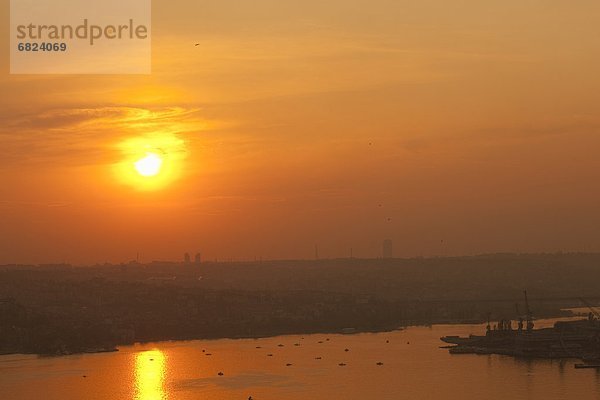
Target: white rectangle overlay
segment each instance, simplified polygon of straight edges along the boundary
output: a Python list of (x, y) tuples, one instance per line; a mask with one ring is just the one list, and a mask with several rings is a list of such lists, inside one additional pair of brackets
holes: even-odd
[(11, 0), (10, 19), (10, 74), (151, 74), (151, 0)]

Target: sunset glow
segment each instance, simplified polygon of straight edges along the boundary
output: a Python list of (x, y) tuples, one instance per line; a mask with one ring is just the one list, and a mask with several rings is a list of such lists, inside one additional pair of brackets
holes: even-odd
[[(0, 246), (3, 263), (69, 262), (74, 263), (121, 262), (139, 251), (151, 260), (180, 258), (182, 250), (201, 244), (209, 258), (313, 258), (315, 243), (320, 246), (320, 257), (344, 257), (353, 248), (354, 257), (380, 257), (382, 240), (389, 238), (396, 244), (394, 254), (407, 257), (509, 252), (598, 251), (598, 190), (600, 136), (596, 133), (600, 113), (596, 14), (600, 11), (600, 3), (587, 2), (576, 7), (567, 2), (525, 3), (514, 0), (485, 2), (411, 1), (311, 1), (301, 7), (292, 2), (235, 2), (217, 2), (206, 8), (190, 0), (152, 2), (152, 54), (152, 75), (9, 75), (8, 41), (2, 46), (4, 73), (0, 78), (2, 119), (0, 130), (0, 219), (8, 233)], [(8, 22), (8, 6), (1, 16)], [(83, 242), (73, 247), (74, 237)]]

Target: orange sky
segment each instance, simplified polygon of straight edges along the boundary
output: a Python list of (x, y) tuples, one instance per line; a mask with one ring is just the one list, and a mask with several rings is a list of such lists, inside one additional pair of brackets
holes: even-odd
[[(600, 51), (597, 23), (600, 7), (598, 1), (436, 0), (232, 1), (154, 0), (152, 76), (17, 76), (8, 74), (8, 24), (2, 23), (0, 54), (0, 263), (82, 262), (129, 261), (139, 252), (143, 261), (181, 258), (184, 251), (201, 251), (206, 258), (310, 258), (317, 242), (323, 257), (348, 256), (350, 246), (358, 257), (378, 257), (383, 238), (393, 238), (395, 256), (457, 255), (501, 251), (527, 252), (600, 250), (600, 157)], [(146, 191), (123, 183), (113, 167), (124, 160), (123, 143), (139, 137), (167, 142), (178, 164), (177, 178), (158, 190)], [(8, 22), (8, 0), (1, 0), (0, 18)]]

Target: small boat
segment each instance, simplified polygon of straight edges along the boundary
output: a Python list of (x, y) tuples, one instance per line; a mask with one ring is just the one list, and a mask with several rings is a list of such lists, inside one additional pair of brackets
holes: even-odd
[(348, 364), (342, 363), (337, 364), (340, 366), (345, 366)]

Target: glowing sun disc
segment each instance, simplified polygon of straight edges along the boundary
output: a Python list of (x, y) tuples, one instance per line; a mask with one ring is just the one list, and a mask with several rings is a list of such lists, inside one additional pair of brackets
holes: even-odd
[(134, 165), (137, 172), (141, 175), (145, 177), (152, 177), (158, 175), (161, 169), (163, 162), (160, 156), (154, 153), (147, 153), (145, 157), (135, 162)]

